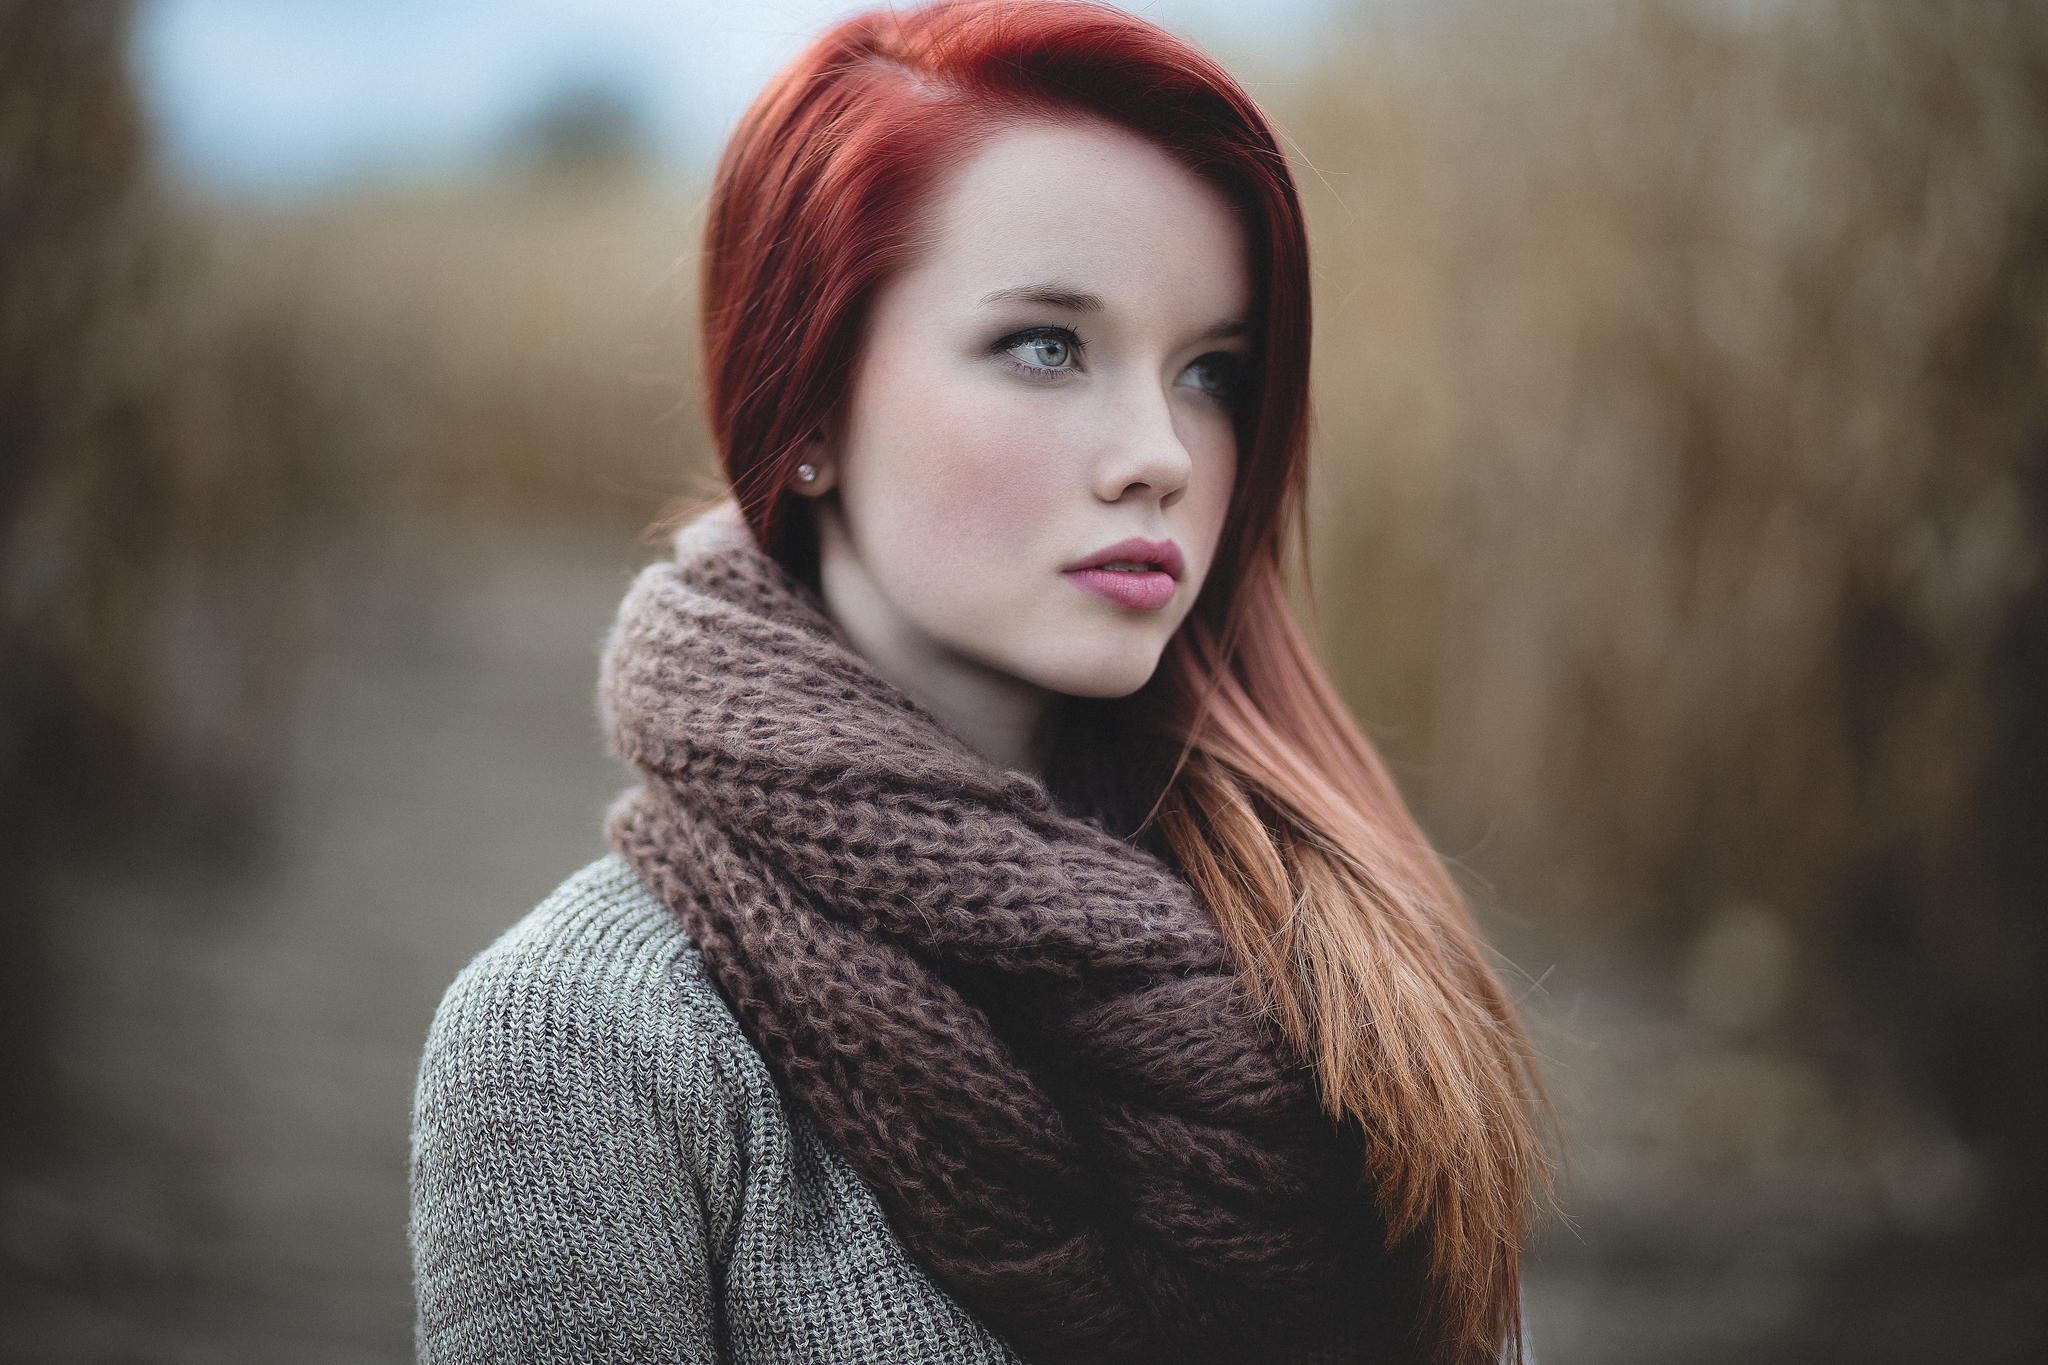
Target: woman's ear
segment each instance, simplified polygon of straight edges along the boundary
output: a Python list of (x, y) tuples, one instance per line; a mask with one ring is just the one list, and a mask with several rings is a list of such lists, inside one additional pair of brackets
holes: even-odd
[(825, 427), (821, 425), (806, 439), (803, 457), (792, 474), (791, 485), (797, 492), (809, 496), (818, 496), (831, 489), (836, 481), (837, 462)]

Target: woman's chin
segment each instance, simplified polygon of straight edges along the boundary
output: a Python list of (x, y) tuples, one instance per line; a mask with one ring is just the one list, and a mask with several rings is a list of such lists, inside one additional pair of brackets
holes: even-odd
[(1137, 691), (1148, 682), (1156, 670), (1162, 650), (1156, 642), (1146, 641), (1121, 641), (1113, 646), (1090, 652), (1084, 657), (1071, 657), (1039, 680), (1050, 689), (1071, 696), (1108, 698), (1125, 696)]

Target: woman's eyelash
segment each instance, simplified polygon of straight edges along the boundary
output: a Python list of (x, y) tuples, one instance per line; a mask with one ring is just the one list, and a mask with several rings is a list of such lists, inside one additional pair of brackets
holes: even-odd
[[(1086, 354), (1087, 342), (1069, 328), (1054, 326), (1041, 326), (1008, 335), (995, 343), (991, 350), (1007, 359), (1012, 370), (1036, 382), (1050, 382), (1076, 368), (1071, 364), (1055, 366), (1026, 364), (1008, 355), (1019, 347), (1041, 341), (1058, 341), (1069, 347), (1073, 359), (1078, 360)], [(1228, 403), (1236, 399), (1242, 386), (1247, 365), (1242, 358), (1231, 352), (1215, 352), (1200, 357), (1191, 364), (1212, 366), (1222, 370), (1225, 386), (1220, 390), (1202, 390), (1219, 400)]]

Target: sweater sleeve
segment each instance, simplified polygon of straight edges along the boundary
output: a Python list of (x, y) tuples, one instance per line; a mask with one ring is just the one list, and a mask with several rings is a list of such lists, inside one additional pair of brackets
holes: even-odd
[(421, 1362), (720, 1362), (719, 1249), (730, 1214), (705, 1183), (732, 1179), (736, 1121), (710, 1041), (676, 1000), (673, 962), (644, 950), (595, 970), (585, 961), (502, 940), (463, 969), (436, 1010), (420, 1066), (412, 1116), (410, 1235), (417, 1305), (416, 1344)]

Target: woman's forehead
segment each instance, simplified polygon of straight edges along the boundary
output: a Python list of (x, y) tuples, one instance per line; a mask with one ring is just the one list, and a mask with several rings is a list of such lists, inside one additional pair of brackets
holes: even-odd
[(1137, 303), (1200, 314), (1205, 322), (1245, 310), (1250, 299), (1247, 254), (1242, 224), (1221, 191), (1173, 158), (1169, 152), (1135, 133), (1093, 120), (1069, 123), (1030, 122), (1002, 128), (965, 160), (935, 193), (927, 248), (918, 265), (923, 289), (943, 294), (950, 307), (997, 307), (1047, 285), (1090, 296), (1112, 310)]

